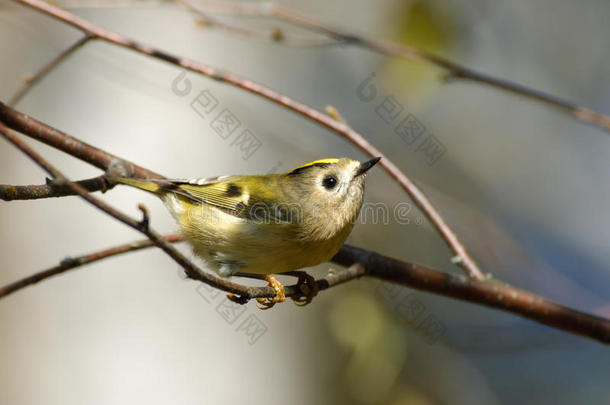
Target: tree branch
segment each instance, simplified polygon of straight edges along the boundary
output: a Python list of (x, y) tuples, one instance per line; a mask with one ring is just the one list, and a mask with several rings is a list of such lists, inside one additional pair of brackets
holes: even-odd
[(380, 164), (402, 187), (428, 218), (444, 240), (457, 257), (456, 262), (472, 277), (478, 279), (485, 279), (484, 274), (470, 255), (453, 230), (425, 195), (405, 173), (379, 150), (371, 144), (360, 134), (342, 122), (337, 121), (325, 114), (262, 85), (227, 71), (221, 71), (208, 65), (184, 58), (178, 57), (171, 54), (137, 42), (105, 29), (68, 12), (38, 0), (15, 0), (53, 17), (83, 31), (84, 33), (101, 40), (124, 47), (155, 58), (159, 59), (245, 90), (262, 97), (301, 115), (341, 135), (363, 151), (373, 157), (383, 157)]
[(129, 177), (146, 178), (164, 178), (159, 174), (141, 167), (124, 159), (120, 158), (71, 136), (64, 133), (10, 107), (0, 102), (0, 121), (13, 130), (20, 132), (34, 139), (70, 155), (105, 171), (110, 170), (114, 170), (119, 171), (121, 175)]
[[(610, 320), (578, 311), (561, 305), (534, 294), (497, 281), (476, 281), (463, 276), (451, 275), (411, 263), (405, 262), (352, 246), (345, 245), (331, 261), (349, 268), (338, 272), (331, 272), (316, 281), (321, 291), (364, 276), (372, 277), (424, 291), (509, 312), (551, 327), (593, 339), (606, 344), (610, 344)], [(0, 299), (26, 287), (73, 269), (110, 257), (155, 246), (151, 240), (141, 240), (86, 255), (64, 259), (59, 265), (35, 274), (0, 288)], [(300, 291), (297, 285), (286, 286), (287, 297), (300, 295)], [(169, 243), (179, 242), (185, 239), (180, 235), (172, 234), (162, 237)], [(260, 289), (266, 291), (267, 287), (250, 287), (256, 290)]]
[(541, 103), (564, 112), (581, 121), (598, 127), (610, 133), (610, 116), (570, 102), (550, 94), (513, 82), (482, 73), (439, 56), (414, 47), (386, 40), (380, 40), (351, 33), (336, 27), (322, 23), (311, 17), (289, 7), (268, 2), (242, 2), (238, 3), (227, 1), (206, 1), (207, 5), (213, 7), (218, 11), (233, 15), (252, 15), (276, 18), (290, 23), (328, 36), (342, 43), (360, 47), (383, 55), (420, 60), (440, 68), (447, 72), (447, 78), (465, 79), (524, 97)]
[[(77, 194), (71, 188), (64, 184), (57, 184), (50, 180), (45, 185), (4, 185), (0, 184), (0, 199), (6, 201), (39, 199), (55, 197), (63, 197)], [(105, 176), (99, 176), (94, 178), (78, 181), (76, 183), (89, 192), (100, 191), (104, 192), (113, 187), (106, 180)]]
[(79, 49), (89, 41), (93, 37), (86, 35), (80, 39), (58, 55), (50, 62), (43, 67), (37, 72), (35, 74), (24, 77), (24, 84), (11, 98), (8, 102), (8, 105), (14, 106), (27, 92), (49, 72), (73, 53)]
[[(149, 239), (145, 239), (139, 241), (117, 246), (85, 255), (74, 257), (68, 257), (62, 260), (58, 265), (24, 278), (0, 288), (0, 299), (5, 297), (22, 289), (47, 279), (64, 273), (70, 270), (108, 258), (121, 254), (136, 251), (154, 246), (154, 243)], [(172, 243), (178, 242), (183, 240), (183, 235), (172, 234), (163, 237), (167, 242)]]
[(199, 17), (198, 23), (203, 26), (217, 28), (242, 36), (266, 42), (272, 42), (279, 43), (293, 47), (316, 47), (337, 45), (339, 44), (336, 40), (327, 38), (308, 38), (292, 36), (287, 36), (280, 28), (275, 27), (269, 32), (263, 32), (246, 29), (241, 27), (223, 22), (210, 16), (195, 5), (193, 1), (189, 0), (174, 0)]
[(498, 309), (516, 314), (539, 323), (576, 334), (593, 338), (605, 344), (610, 344), (610, 320), (597, 316), (584, 313), (561, 305), (540, 296), (495, 280), (480, 281), (458, 275), (449, 274), (384, 256), (358, 248), (345, 245), (333, 259), (336, 263), (344, 265), (356, 262), (362, 264), (366, 269), (366, 275), (425, 291)]

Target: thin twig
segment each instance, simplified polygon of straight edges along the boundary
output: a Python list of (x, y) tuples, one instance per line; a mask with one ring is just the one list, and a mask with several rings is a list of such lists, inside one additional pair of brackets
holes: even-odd
[[(44, 280), (64, 273), (75, 268), (83, 266), (114, 256), (155, 246), (153, 242), (149, 239), (145, 239), (139, 241), (117, 246), (85, 255), (74, 257), (68, 257), (62, 260), (58, 265), (24, 278), (0, 288), (0, 299), (26, 287), (30, 286)], [(172, 243), (178, 242), (183, 240), (183, 236), (178, 234), (172, 234), (163, 237), (167, 242)]]
[(84, 45), (90, 40), (93, 39), (90, 35), (86, 35), (80, 39), (58, 55), (50, 62), (33, 75), (29, 75), (23, 78), (24, 84), (8, 101), (8, 105), (13, 106), (38, 82), (48, 73), (73, 53)]
[[(73, 190), (64, 184), (56, 184), (49, 180), (46, 185), (6, 185), (0, 184), (0, 199), (6, 201), (39, 199), (55, 197), (62, 197), (76, 194)], [(93, 178), (74, 182), (90, 192), (97, 191), (104, 192), (113, 186), (106, 181), (105, 176), (100, 176)]]
[(271, 31), (265, 32), (255, 31), (221, 21), (212, 17), (199, 8), (190, 0), (173, 0), (180, 4), (199, 17), (198, 23), (204, 27), (217, 28), (242, 36), (267, 42), (271, 41), (293, 47), (317, 47), (339, 45), (336, 40), (322, 37), (318, 38), (297, 37), (292, 35), (288, 36), (285, 32), (278, 27), (274, 27)]
[[(468, 302), (472, 302), (515, 314), (540, 323), (575, 334), (594, 339), (605, 344), (610, 344), (610, 320), (578, 311), (558, 304), (539, 296), (497, 281), (477, 281), (465, 277), (448, 274), (351, 246), (345, 244), (332, 261), (349, 268), (343, 270), (330, 272), (324, 277), (315, 281), (321, 291), (364, 276), (379, 278), (386, 281)], [(82, 256), (65, 259), (57, 266), (30, 276), (0, 288), (0, 299), (28, 286), (60, 274), (72, 269), (114, 256), (154, 246), (152, 240), (141, 240)], [(286, 286), (287, 297), (300, 295), (300, 291), (297, 285)], [(171, 244), (183, 240), (182, 235), (172, 234), (162, 237)]]
[(385, 169), (403, 188), (410, 196), (416, 204), (429, 219), (456, 256), (460, 258), (459, 264), (472, 277), (478, 279), (485, 279), (484, 274), (462, 244), (453, 230), (420, 189), (389, 159), (361, 135), (348, 126), (317, 110), (262, 85), (227, 71), (222, 71), (208, 65), (184, 58), (178, 57), (164, 51), (137, 42), (105, 29), (68, 12), (38, 0), (16, 0), (81, 30), (85, 33), (97, 38), (182, 67), (189, 70), (246, 90), (302, 115), (334, 131), (347, 139), (366, 153), (373, 157), (383, 157), (380, 163)]
[(596, 126), (610, 133), (610, 116), (576, 104), (547, 93), (513, 82), (482, 73), (426, 51), (410, 46), (390, 41), (375, 39), (351, 33), (339, 28), (318, 21), (312, 17), (285, 6), (267, 2), (242, 2), (238, 3), (230, 2), (206, 1), (206, 7), (213, 7), (218, 11), (233, 15), (248, 15), (273, 17), (313, 31), (324, 34), (342, 43), (361, 47), (381, 54), (418, 60), (426, 62), (445, 70), (447, 79), (463, 79), (486, 85), (540, 102), (564, 112), (583, 122)]

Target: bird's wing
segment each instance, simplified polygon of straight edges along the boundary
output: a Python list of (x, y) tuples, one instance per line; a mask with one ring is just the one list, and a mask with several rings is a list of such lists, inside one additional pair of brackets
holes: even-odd
[(187, 179), (173, 179), (153, 180), (164, 191), (176, 194), (180, 197), (195, 203), (202, 203), (211, 205), (231, 213), (235, 215), (240, 213), (244, 208), (243, 193), (237, 191), (231, 180), (236, 180), (242, 176), (219, 176), (214, 177)]
[[(252, 190), (247, 186), (258, 181), (252, 175), (249, 182), (244, 181), (245, 176), (221, 176), (217, 177), (200, 178), (185, 180), (181, 179), (163, 180), (156, 182), (160, 187), (169, 192), (173, 192), (179, 196), (195, 202), (209, 204), (235, 216), (253, 220), (266, 220), (271, 219), (284, 222), (288, 221), (288, 213), (281, 209), (275, 204), (271, 203), (262, 196), (269, 193), (260, 192), (256, 195), (252, 195)], [(259, 184), (255, 189), (259, 191), (265, 186)]]

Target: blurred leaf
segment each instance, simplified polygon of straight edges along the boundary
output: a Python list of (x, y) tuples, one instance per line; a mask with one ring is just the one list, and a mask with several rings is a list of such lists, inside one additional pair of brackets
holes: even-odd
[[(415, 1), (407, 4), (403, 12), (396, 13), (397, 23), (399, 31), (395, 37), (398, 42), (439, 55), (447, 55), (451, 50), (453, 43), (453, 22), (447, 12), (437, 3), (428, 1)], [(412, 106), (424, 103), (435, 95), (442, 83), (440, 78), (443, 71), (428, 63), (402, 58), (392, 58), (386, 67), (384, 76), (388, 82), (387, 86), (393, 90), (393, 95), (402, 103)]]

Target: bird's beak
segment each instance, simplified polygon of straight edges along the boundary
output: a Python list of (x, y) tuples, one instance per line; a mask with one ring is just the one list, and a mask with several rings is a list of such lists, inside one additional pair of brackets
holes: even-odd
[(362, 163), (361, 163), (357, 170), (355, 177), (357, 177), (364, 174), (365, 173), (370, 169), (378, 162), (381, 160), (381, 157), (378, 157)]

